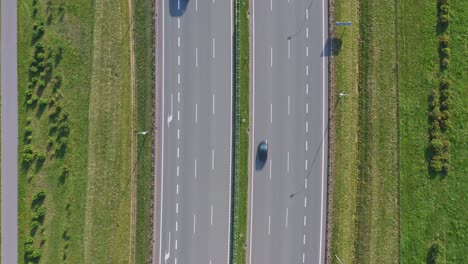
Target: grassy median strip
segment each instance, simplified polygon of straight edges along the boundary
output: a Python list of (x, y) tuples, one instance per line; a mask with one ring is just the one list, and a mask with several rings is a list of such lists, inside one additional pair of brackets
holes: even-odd
[[(431, 173), (428, 168), (429, 162), (429, 97), (432, 89), (439, 89), (440, 75), (438, 45), (437, 38), (439, 34), (436, 27), (437, 19), (437, 0), (429, 1), (403, 1), (399, 0), (399, 60), (400, 114), (401, 184), (401, 263), (463, 263), (468, 258), (467, 245), (468, 222), (466, 215), (468, 204), (466, 198), (468, 167), (468, 91), (465, 86), (468, 82), (466, 54), (467, 50), (467, 19), (468, 1), (450, 1), (450, 13), (451, 20), (448, 30), (451, 41), (449, 46), (451, 51), (450, 64), (447, 71), (452, 82), (450, 100), (451, 121), (452, 126), (444, 136), (448, 138), (451, 144), (449, 152), (451, 169), (445, 177)], [(434, 245), (438, 245), (438, 257), (433, 259), (436, 251)]]
[(133, 128), (133, 117), (131, 95), (129, 34), (129, 6), (127, 1), (97, 0), (94, 3), (94, 17), (93, 50), (89, 112), (88, 169), (88, 176), (86, 186), (86, 197), (84, 237), (84, 263), (128, 263), (131, 251), (130, 238), (130, 228), (131, 174), (133, 169), (132, 158), (132, 147), (135, 135)]
[(396, 6), (395, 2), (363, 0), (359, 1), (336, 1), (335, 20), (350, 20), (356, 23), (350, 28), (339, 28), (334, 31), (339, 44), (335, 52), (336, 82), (338, 89), (336, 95), (341, 92), (351, 94), (345, 97), (337, 97), (335, 113), (334, 147), (332, 150), (336, 158), (333, 163), (333, 233), (331, 251), (334, 263), (339, 263), (337, 256), (344, 263), (398, 263), (399, 245), (398, 198), (398, 124), (396, 36), (395, 15)]
[(149, 133), (145, 135), (138, 135), (138, 139), (136, 148), (137, 152), (137, 214), (136, 237), (136, 259), (135, 263), (149, 263), (151, 245), (151, 214), (152, 194), (153, 171), (152, 148), (152, 118), (154, 83), (154, 71), (153, 64), (154, 60), (153, 49), (154, 38), (153, 17), (153, 0), (134, 0), (135, 10), (135, 21), (134, 28), (135, 32), (136, 86), (137, 122), (136, 127), (137, 131), (148, 131)]
[(249, 165), (248, 161), (249, 153), (249, 66), (249, 22), (248, 18), (249, 0), (237, 0), (236, 8), (238, 12), (236, 12), (236, 34), (238, 47), (235, 52), (237, 61), (236, 66), (235, 86), (236, 92), (236, 103), (237, 107), (236, 111), (235, 130), (236, 139), (235, 144), (235, 163), (234, 196), (233, 224), (234, 228), (232, 233), (233, 263), (238, 264), (246, 263), (247, 235), (248, 197), (248, 173)]

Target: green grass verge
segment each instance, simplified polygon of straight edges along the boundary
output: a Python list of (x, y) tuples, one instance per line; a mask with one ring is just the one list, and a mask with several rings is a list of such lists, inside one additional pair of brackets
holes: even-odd
[(334, 36), (342, 41), (339, 51), (335, 58), (337, 81), (336, 87), (347, 87), (342, 92), (350, 93), (349, 97), (338, 98), (335, 111), (335, 144), (332, 150), (336, 158), (333, 162), (333, 235), (331, 244), (333, 263), (339, 263), (335, 254), (345, 263), (398, 263), (399, 243), (398, 192), (398, 135), (397, 100), (395, 2), (363, 0), (359, 1), (337, 1), (335, 20), (346, 20), (355, 19), (352, 29), (338, 28)]
[(234, 187), (235, 191), (234, 196), (234, 222), (233, 220), (234, 231), (232, 235), (233, 247), (233, 263), (238, 264), (246, 263), (247, 235), (248, 195), (248, 175), (249, 165), (248, 161), (249, 153), (249, 67), (249, 23), (248, 18), (249, 0), (238, 0), (239, 17), (235, 18), (240, 22), (235, 25), (238, 27), (238, 40), (239, 48), (236, 52), (237, 56), (237, 62), (239, 66), (236, 77), (237, 101), (238, 110), (236, 109), (237, 118), (235, 134), (238, 139), (235, 146), (236, 160)]
[[(46, 21), (46, 2), (38, 1), (38, 14), (33, 18), (33, 3), (28, 0), (19, 0), (18, 5), (18, 51), (19, 153), (19, 194), (18, 209), (19, 259), (21, 264), (25, 262), (25, 243), (28, 236), (33, 236), (33, 246), (42, 253), (40, 263), (84, 263), (83, 257), (84, 193), (87, 172), (88, 106), (90, 79), (93, 16), (93, 6), (91, 2), (82, 0), (66, 2), (63, 20), (55, 8), (50, 25), (45, 25), (45, 33), (41, 40), (47, 47), (56, 51), (59, 46), (63, 46), (63, 57), (53, 64), (53, 73), (62, 73), (62, 81), (55, 94), (52, 87), (56, 85), (49, 81), (40, 98), (46, 98), (61, 94), (57, 101), (62, 105), (62, 109), (70, 114), (68, 120), (70, 131), (66, 150), (63, 156), (54, 151), (57, 143), (55, 133), (49, 134), (49, 127), (54, 123), (50, 121), (49, 116), (57, 106), (48, 106), (41, 112), (38, 107), (26, 108), (25, 93), (28, 89), (28, 69), (33, 57), (32, 30), (34, 21)], [(33, 150), (46, 153), (45, 162), (41, 165), (34, 161), (29, 168), (22, 166), (22, 156), (25, 145), (24, 133), (28, 116), (31, 118), (32, 137), (31, 144)], [(34, 233), (31, 227), (33, 211), (31, 207), (32, 197), (42, 189), (46, 194), (44, 205), (47, 211), (43, 222)], [(61, 177), (64, 164), (70, 171), (66, 177)], [(53, 146), (47, 151), (47, 142), (49, 137), (53, 138)], [(62, 1), (52, 1), (52, 6), (56, 8)], [(37, 94), (36, 86), (32, 91)]]
[(136, 263), (149, 263), (151, 244), (151, 207), (153, 194), (152, 192), (153, 172), (152, 147), (152, 115), (153, 103), (152, 99), (154, 90), (153, 45), (154, 40), (152, 0), (134, 0), (135, 9), (135, 21), (134, 25), (135, 35), (136, 84), (137, 124), (137, 131), (148, 131), (151, 133), (144, 136), (138, 136), (137, 157), (137, 214), (136, 237)]
[(427, 259), (432, 243), (438, 241), (445, 250), (444, 263), (462, 263), (468, 259), (466, 234), (468, 233), (468, 222), (466, 215), (468, 204), (466, 193), (468, 182), (468, 125), (468, 91), (465, 86), (468, 82), (467, 69), (467, 39), (468, 31), (466, 27), (468, 2), (464, 1), (451, 1), (450, 13), (453, 19), (449, 29), (452, 41), (450, 45), (452, 55), (450, 61), (449, 74), (453, 82), (452, 88), (451, 111), (454, 115), (450, 118), (454, 127), (446, 134), (451, 143), (450, 151), (452, 171), (444, 178), (435, 177), (428, 172), (427, 148), (429, 141), (429, 127), (428, 118), (430, 90), (439, 88), (439, 60), (436, 28), (437, 16), (437, 1), (403, 1), (399, 0), (399, 58), (400, 116), (401, 182), (401, 263), (431, 263)]
[(93, 50), (89, 111), (88, 168), (88, 176), (86, 186), (86, 199), (84, 238), (84, 263), (128, 263), (130, 254), (130, 205), (131, 185), (130, 181), (133, 168), (131, 152), (135, 134), (133, 130), (133, 112), (131, 98), (129, 31), (129, 6), (128, 1), (117, 1), (95, 0), (94, 5), (94, 21)]

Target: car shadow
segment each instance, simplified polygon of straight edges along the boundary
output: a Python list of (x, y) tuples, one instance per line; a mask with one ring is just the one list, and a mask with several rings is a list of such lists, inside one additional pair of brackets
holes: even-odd
[(189, 0), (169, 0), (169, 10), (170, 16), (174, 17), (178, 17), (182, 16), (185, 12), (187, 8)]

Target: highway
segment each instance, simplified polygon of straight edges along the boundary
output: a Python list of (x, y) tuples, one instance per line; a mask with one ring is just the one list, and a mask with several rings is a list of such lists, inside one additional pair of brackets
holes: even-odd
[(251, 139), (251, 157), (255, 158), (258, 144), (263, 140), (267, 140), (269, 147), (268, 158), (263, 169), (257, 169), (253, 160), (251, 168), (248, 260), (250, 264), (277, 263), (307, 263), (320, 264), (325, 263), (325, 233), (327, 166), (327, 119), (328, 115), (327, 56), (322, 56), (328, 33), (327, 2), (322, 0), (303, 1), (283, 0), (274, 0), (260, 1), (253, 0), (250, 5), (251, 17), (252, 84)]
[(159, 194), (159, 210), (155, 210), (155, 218), (159, 218), (159, 227), (155, 228), (155, 239), (159, 239), (156, 250), (159, 256), (152, 262), (159, 263), (185, 263), (202, 264), (229, 263), (230, 243), (231, 168), (232, 76), (232, 2), (215, 0), (204, 1), (194, 0), (157, 1), (159, 13), (156, 21), (158, 30), (156, 37), (159, 42), (157, 53), (157, 79), (160, 83), (159, 100), (156, 102), (160, 121), (158, 131), (159, 157), (158, 166), (160, 187)]
[(1, 106), (1, 201), (1, 263), (18, 263), (18, 198), (18, 106), (17, 55), (17, 0), (0, 1), (1, 2)]

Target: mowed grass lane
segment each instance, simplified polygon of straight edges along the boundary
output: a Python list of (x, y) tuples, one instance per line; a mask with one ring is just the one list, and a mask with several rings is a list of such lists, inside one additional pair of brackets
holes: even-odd
[(352, 28), (338, 28), (334, 36), (342, 39), (343, 43), (340, 51), (335, 57), (337, 79), (336, 94), (343, 92), (351, 95), (346, 97), (336, 98), (336, 115), (335, 126), (332, 132), (336, 134), (335, 143), (332, 150), (335, 157), (333, 161), (333, 210), (333, 235), (331, 244), (332, 262), (339, 263), (336, 255), (345, 263), (398, 263), (399, 248), (398, 189), (398, 121), (397, 80), (396, 69), (397, 63), (396, 50), (395, 3), (381, 0), (377, 1), (363, 0), (359, 1), (335, 1), (337, 9), (336, 18), (354, 22)]
[(450, 106), (452, 127), (448, 134), (451, 145), (450, 151), (452, 171), (444, 178), (432, 175), (428, 171), (427, 149), (429, 142), (429, 100), (430, 90), (439, 88), (439, 59), (436, 27), (437, 17), (437, 1), (405, 1), (399, 0), (399, 63), (400, 110), (401, 188), (401, 263), (426, 263), (431, 245), (437, 241), (442, 248), (442, 258), (448, 263), (465, 263), (468, 258), (468, 241), (466, 237), (468, 233), (468, 220), (466, 216), (468, 209), (467, 191), (468, 181), (468, 95), (467, 83), (468, 83), (467, 45), (468, 1), (450, 1), (452, 21), (449, 28), (451, 39), (450, 47), (451, 51), (449, 74), (452, 80)]
[[(334, 32), (334, 72), (335, 76), (334, 83), (334, 105), (332, 138), (334, 139), (330, 149), (331, 157), (331, 169), (333, 177), (330, 187), (333, 191), (332, 210), (332, 228), (331, 251), (333, 258), (337, 261), (335, 254), (345, 263), (353, 263), (355, 251), (354, 246), (356, 235), (357, 191), (358, 175), (358, 160), (359, 104), (358, 100), (359, 96), (358, 86), (359, 80), (359, 33), (358, 0), (336, 1), (334, 13), (336, 21), (353, 21), (353, 26), (345, 28), (336, 28)], [(339, 97), (340, 93), (350, 94), (345, 97)]]
[(89, 112), (88, 175), (86, 190), (84, 241), (84, 263), (128, 263), (131, 248), (130, 241), (130, 206), (132, 162), (132, 146), (134, 138), (130, 75), (129, 22), (129, 8), (127, 0), (120, 1), (114, 0), (96, 0), (94, 6), (93, 52)]

